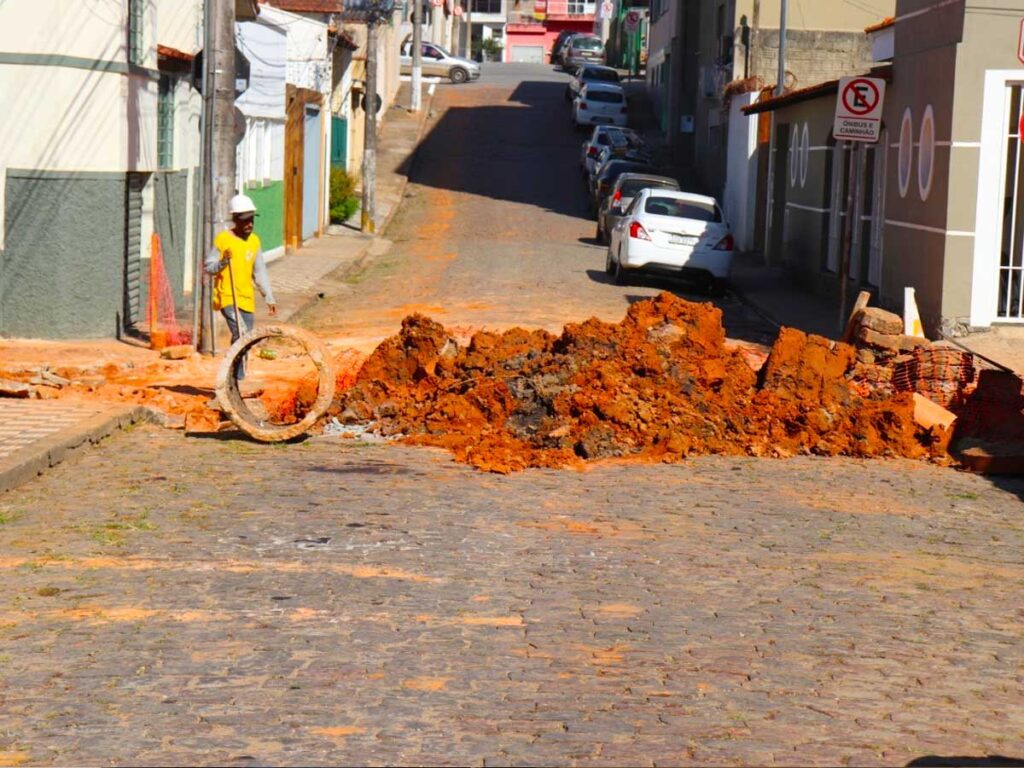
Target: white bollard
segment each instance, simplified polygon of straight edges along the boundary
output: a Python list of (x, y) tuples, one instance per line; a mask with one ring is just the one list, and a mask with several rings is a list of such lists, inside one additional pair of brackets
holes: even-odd
[(916, 302), (915, 291), (914, 287), (905, 287), (904, 310), (904, 331), (905, 335), (921, 338), (925, 338), (923, 327)]

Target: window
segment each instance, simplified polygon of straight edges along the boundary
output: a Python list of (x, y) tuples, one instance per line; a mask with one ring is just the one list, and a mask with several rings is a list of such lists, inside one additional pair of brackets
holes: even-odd
[(898, 149), (898, 180), (900, 197), (905, 198), (909, 189), (911, 178), (913, 148), (912, 121), (911, 111), (908, 107), (904, 112), (901, 125)]
[(163, 169), (174, 168), (174, 115), (175, 109), (174, 96), (176, 79), (168, 75), (162, 74), (159, 79), (158, 102), (158, 133), (157, 137), (158, 149), (158, 168)]
[(928, 105), (923, 116), (920, 130), (919, 141), (918, 170), (918, 187), (921, 200), (925, 201), (929, 197), (934, 177), (935, 137), (934, 115), (932, 106)]
[[(603, 48), (603, 43), (599, 38), (593, 37), (576, 36), (569, 45), (574, 50), (585, 50), (598, 51)], [(571, 2), (570, 4), (570, 13), (574, 13)]]
[(659, 181), (651, 179), (630, 179), (621, 182), (620, 188), (622, 192), (622, 197), (631, 198), (636, 196), (645, 189), (653, 189), (658, 188), (673, 189), (678, 187), (669, 181)]
[(585, 89), (583, 95), (586, 100), (599, 103), (622, 103), (624, 98), (622, 93), (607, 91), (592, 91), (589, 89)]
[(719, 209), (712, 203), (704, 203), (697, 201), (688, 201), (675, 198), (668, 198), (649, 196), (646, 201), (644, 213), (716, 223), (721, 222), (722, 218)]
[(620, 82), (618, 74), (615, 70), (606, 68), (588, 67), (584, 67), (580, 74), (580, 79), (584, 81), (605, 82), (616, 83)]
[(570, 15), (593, 15), (595, 12), (595, 3), (591, 2), (583, 2), (583, 0), (568, 0), (567, 5), (567, 13)]
[(502, 14), (502, 0), (473, 0), (472, 12), (484, 14)]
[(129, 64), (143, 66), (145, 58), (144, 35), (144, 4), (146, 0), (129, 0), (128, 17), (128, 42), (129, 46), (128, 55)]

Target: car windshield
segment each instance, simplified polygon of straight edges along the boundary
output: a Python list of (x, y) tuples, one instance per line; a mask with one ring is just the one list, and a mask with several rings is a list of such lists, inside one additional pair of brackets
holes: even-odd
[(607, 182), (613, 183), (624, 173), (630, 172), (654, 174), (658, 170), (631, 161), (615, 160), (607, 164), (603, 169), (601, 175)]
[(640, 179), (632, 180), (623, 181), (621, 188), (622, 196), (629, 198), (635, 197), (638, 193), (644, 189), (651, 188), (656, 188), (671, 189), (676, 188), (676, 185), (668, 181), (642, 180)]
[(652, 196), (647, 199), (644, 209), (645, 213), (699, 221), (717, 223), (722, 220), (716, 204), (690, 200)]
[(588, 68), (583, 70), (581, 77), (585, 81), (606, 82), (617, 83), (619, 80), (618, 73), (613, 70)]
[(571, 45), (573, 48), (585, 50), (601, 50), (603, 46), (601, 40), (595, 37), (578, 37), (573, 39)]
[(441, 46), (431, 43), (432, 47), (442, 54), (446, 57), (450, 57), (453, 55)]
[(587, 90), (585, 97), (588, 101), (604, 103), (623, 103), (623, 93), (608, 91), (593, 91)]

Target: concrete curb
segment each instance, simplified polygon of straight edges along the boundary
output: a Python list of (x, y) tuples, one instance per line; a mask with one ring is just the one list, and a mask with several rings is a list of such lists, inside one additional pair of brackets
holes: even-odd
[(81, 449), (97, 443), (119, 430), (141, 422), (159, 423), (159, 419), (150, 408), (142, 406), (124, 406), (110, 409), (35, 442), (0, 461), (0, 494), (8, 491), (36, 477), (52, 467), (70, 458)]

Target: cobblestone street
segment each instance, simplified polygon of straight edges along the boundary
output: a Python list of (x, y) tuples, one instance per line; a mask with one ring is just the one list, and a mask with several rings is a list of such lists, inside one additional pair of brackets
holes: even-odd
[(917, 463), (838, 460), (701, 459), (674, 466), (604, 465), (585, 473), (536, 471), (505, 477), (477, 473), (434, 451), (318, 439), (280, 448), (219, 439), (200, 440), (141, 426), (0, 499), (0, 561), (5, 587), (0, 598), (0, 763), (103, 764), (903, 764), (926, 755), (1024, 755), (1024, 650), (1020, 644), (1024, 483), (994, 487), (988, 479)]

